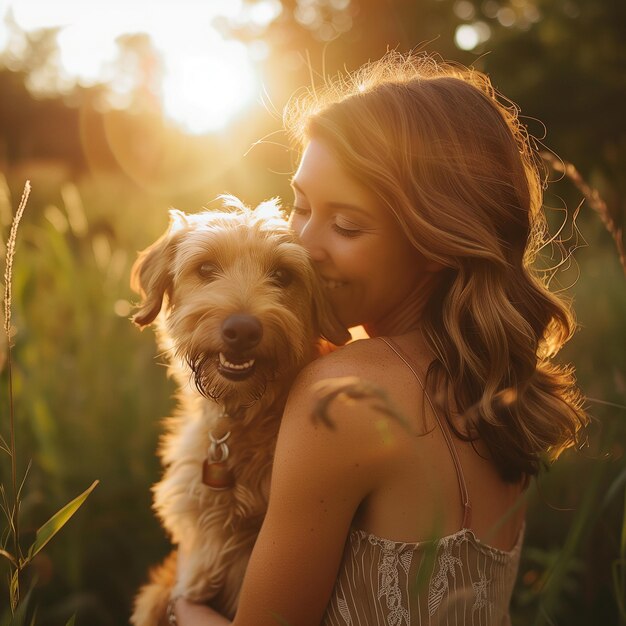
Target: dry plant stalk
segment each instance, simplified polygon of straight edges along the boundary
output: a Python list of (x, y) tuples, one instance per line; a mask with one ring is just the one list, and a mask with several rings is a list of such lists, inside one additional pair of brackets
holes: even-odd
[(559, 159), (552, 154), (547, 152), (542, 152), (540, 156), (556, 171), (562, 173), (567, 176), (582, 193), (589, 203), (591, 207), (599, 216), (605, 227), (614, 240), (618, 252), (619, 260), (626, 276), (626, 252), (624, 246), (622, 235), (623, 235), (622, 228), (617, 226), (606, 203), (600, 195), (597, 189), (592, 188), (584, 179), (573, 164)]
[(21, 200), (11, 226), (9, 238), (7, 243), (5, 273), (4, 278), (5, 282), (4, 301), (5, 314), (4, 327), (10, 347), (11, 343), (11, 311), (12, 289), (12, 272), (17, 233), (20, 222), (30, 194), (31, 188), (30, 181), (26, 181)]
[[(31, 191), (30, 181), (26, 181), (20, 202), (12, 223), (6, 251), (4, 303), (5, 312), (4, 329), (7, 336), (7, 363), (9, 386), (10, 425), (10, 441), (11, 473), (13, 496), (13, 503), (10, 518), (14, 547), (14, 556), (16, 564), (16, 574), (18, 578), (21, 566), (19, 527), (19, 492), (17, 486), (17, 478), (14, 417), (11, 353), (11, 312), (12, 290), (12, 274), (18, 228)], [(19, 598), (19, 583), (15, 583), (15, 595), (11, 599), (11, 607), (14, 611)]]

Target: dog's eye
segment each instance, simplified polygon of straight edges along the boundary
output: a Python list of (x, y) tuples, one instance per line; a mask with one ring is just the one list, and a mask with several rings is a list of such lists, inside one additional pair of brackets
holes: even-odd
[(281, 287), (285, 287), (289, 285), (292, 281), (293, 277), (290, 271), (284, 268), (277, 268), (272, 272), (271, 277), (276, 284)]
[(198, 267), (197, 272), (200, 277), (205, 280), (210, 280), (215, 278), (218, 270), (215, 265), (209, 262), (204, 262)]

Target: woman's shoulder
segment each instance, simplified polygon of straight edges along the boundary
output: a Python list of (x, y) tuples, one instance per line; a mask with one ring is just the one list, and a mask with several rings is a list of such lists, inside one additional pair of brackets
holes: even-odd
[(321, 379), (339, 376), (364, 376), (368, 374), (376, 374), (380, 367), (381, 358), (385, 357), (388, 350), (384, 343), (380, 340), (375, 338), (364, 338), (349, 343), (312, 361), (301, 372), (299, 378)]
[[(397, 412), (382, 388), (358, 375), (360, 367), (351, 368), (344, 361), (345, 356), (333, 355), (321, 359), (323, 363), (313, 363), (301, 372), (290, 392), (281, 422), (277, 444), (277, 458), (281, 459), (288, 454), (299, 458), (297, 467), (305, 482), (307, 474), (319, 472), (322, 465), (325, 473), (330, 467), (329, 481), (343, 485), (339, 490), (348, 498), (357, 494), (361, 497), (378, 487), (392, 469), (393, 461), (407, 446), (403, 417)], [(363, 347), (348, 349), (360, 353)]]
[(362, 339), (346, 345), (335, 351), (313, 361), (302, 370), (293, 384), (286, 407), (284, 419), (299, 422), (305, 429), (330, 426), (334, 432), (338, 428), (349, 438), (357, 433), (360, 439), (371, 435), (371, 443), (378, 446), (382, 422), (404, 422), (394, 404), (394, 393), (389, 393), (390, 382), (393, 378), (395, 363), (384, 342), (374, 339)]
[(317, 406), (325, 394), (324, 390), (331, 383), (340, 384), (345, 381), (369, 380), (374, 377), (375, 372), (371, 364), (373, 360), (373, 354), (379, 349), (378, 342), (372, 339), (361, 339), (341, 347), (314, 360), (301, 370), (295, 380), (290, 391), (287, 409), (296, 405), (302, 413), (315, 413)]

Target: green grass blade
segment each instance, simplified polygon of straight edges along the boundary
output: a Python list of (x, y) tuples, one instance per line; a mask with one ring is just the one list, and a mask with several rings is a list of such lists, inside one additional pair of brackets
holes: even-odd
[(289, 622), (283, 618), (283, 617), (278, 614), (271, 612), (270, 614), (271, 616), (276, 622), (280, 626), (290, 626)]
[(77, 497), (66, 505), (50, 518), (37, 532), (35, 541), (29, 549), (28, 554), (27, 561), (30, 561), (56, 534), (61, 529), (80, 507), (93, 490), (99, 481), (95, 481), (90, 487)]
[[(9, 626), (26, 626), (28, 614), (31, 613), (31, 604), (33, 591), (33, 587), (31, 587), (24, 597), (19, 602), (19, 604), (15, 607), (13, 616), (9, 622)], [(36, 611), (32, 611), (33, 615), (33, 620), (36, 615)]]
[[(9, 587), (9, 591), (11, 611), (15, 614), (18, 608), (19, 600), (20, 600), (19, 593), (19, 569), (15, 569), (12, 573), (10, 579)], [(25, 602), (21, 604), (24, 606)]]
[(66, 624), (66, 626), (75, 626), (75, 615), (72, 615), (72, 616), (68, 621)]

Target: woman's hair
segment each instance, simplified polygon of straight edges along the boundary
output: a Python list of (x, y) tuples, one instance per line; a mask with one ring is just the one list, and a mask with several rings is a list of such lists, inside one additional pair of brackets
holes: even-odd
[[(426, 388), (433, 392), (456, 435), (466, 440), (482, 439), (504, 479), (513, 483), (537, 474), (543, 461), (555, 459), (565, 449), (577, 443), (581, 428), (587, 423), (582, 397), (575, 384), (573, 369), (552, 363), (551, 359), (572, 335), (576, 326), (568, 303), (549, 291), (541, 273), (531, 266), (548, 238), (543, 205), (543, 185), (539, 159), (525, 127), (519, 121), (517, 107), (497, 94), (487, 77), (479, 71), (440, 61), (432, 56), (389, 53), (381, 60), (292, 99), (285, 111), (285, 124), (293, 139), (302, 147), (311, 137), (324, 141), (337, 156), (348, 174), (372, 191), (394, 215), (416, 250), (445, 267), (422, 318), (424, 333), (436, 357), (428, 371)], [(471, 428), (461, 433), (450, 422), (449, 393), (454, 399), (458, 411), (468, 416)]]

